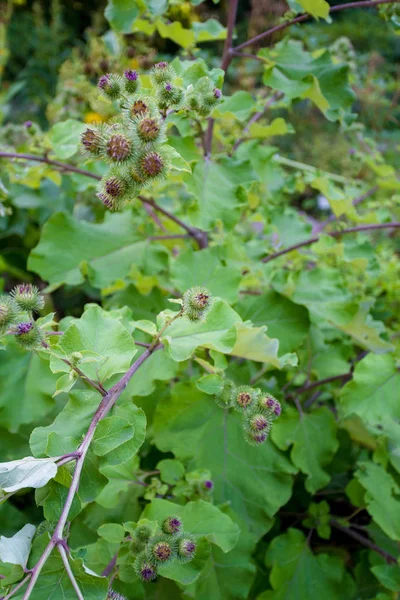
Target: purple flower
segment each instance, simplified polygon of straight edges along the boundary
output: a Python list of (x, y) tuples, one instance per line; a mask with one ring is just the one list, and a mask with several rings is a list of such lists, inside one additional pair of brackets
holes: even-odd
[(137, 71), (133, 70), (125, 70), (124, 73), (125, 78), (129, 81), (135, 81), (138, 79), (138, 75)]
[(17, 335), (23, 335), (29, 333), (33, 327), (33, 323), (31, 322), (22, 322), (24, 323), (19, 323), (17, 326)]
[(162, 61), (158, 63), (154, 66), (160, 69), (164, 69), (168, 67), (168, 63), (164, 61)]
[(165, 86), (165, 90), (168, 92), (170, 92), (172, 89), (172, 85), (169, 83), (168, 82)]
[(30, 120), (29, 120), (25, 122), (24, 125), (27, 128), (31, 128), (33, 124), (34, 123)]
[(108, 74), (106, 75), (101, 76), (98, 82), (98, 87), (102, 90), (104, 90), (109, 84), (110, 80), (110, 76)]
[(204, 487), (209, 490), (212, 490), (214, 486), (213, 482), (210, 480), (206, 480), (204, 483)]
[(214, 91), (214, 96), (216, 99), (220, 99), (222, 94), (221, 90), (217, 88), (215, 88)]

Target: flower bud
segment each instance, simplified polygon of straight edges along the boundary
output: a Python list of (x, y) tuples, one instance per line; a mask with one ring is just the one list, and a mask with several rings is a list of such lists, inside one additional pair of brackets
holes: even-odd
[(143, 179), (144, 182), (149, 179), (153, 179), (157, 177), (165, 176), (166, 172), (166, 160), (164, 156), (160, 152), (153, 151), (149, 152), (145, 152), (140, 155), (138, 159), (138, 164), (140, 175)]
[(115, 100), (119, 98), (121, 93), (122, 86), (120, 77), (114, 74), (108, 74), (101, 76), (98, 82), (98, 87), (103, 94), (110, 99)]
[(211, 491), (214, 487), (214, 483), (210, 480), (206, 480), (204, 483), (204, 487), (209, 491)]
[(89, 128), (81, 135), (81, 141), (83, 152), (88, 155), (98, 156), (102, 153), (104, 137), (99, 129), (93, 128)]
[(265, 414), (260, 413), (256, 413), (249, 416), (245, 419), (245, 427), (248, 431), (256, 433), (261, 432), (269, 433), (271, 426), (271, 422)]
[(184, 533), (178, 541), (177, 554), (178, 560), (182, 563), (190, 562), (194, 558), (196, 551), (196, 543), (193, 537), (189, 534)]
[(131, 158), (133, 149), (132, 141), (125, 135), (121, 133), (112, 133), (108, 139), (106, 145), (106, 154), (109, 159), (113, 162), (124, 162)]
[(108, 209), (113, 210), (119, 210), (123, 207), (127, 200), (127, 196), (128, 192), (133, 192), (127, 178), (129, 175), (119, 168), (111, 169), (107, 176), (103, 177), (99, 185), (97, 196)]
[(172, 81), (176, 76), (174, 69), (165, 61), (161, 61), (153, 66), (150, 72), (150, 76), (152, 81), (155, 85), (159, 85), (167, 83)]
[(140, 84), (139, 76), (136, 70), (124, 70), (124, 85), (126, 93), (134, 94), (138, 91)]
[(132, 554), (136, 555), (139, 554), (145, 550), (145, 542), (142, 541), (134, 537), (129, 547)]
[(172, 535), (180, 533), (180, 532), (182, 528), (182, 522), (180, 518), (179, 520), (179, 517), (172, 516), (167, 518), (163, 521), (161, 528), (164, 533)]
[(136, 127), (136, 131), (137, 135), (142, 142), (154, 142), (160, 137), (161, 133), (161, 123), (158, 118), (150, 117), (143, 117), (137, 122)]
[(209, 291), (205, 287), (196, 286), (186, 291), (183, 297), (183, 313), (189, 320), (194, 322), (204, 320), (212, 305), (212, 297)]
[(19, 345), (26, 350), (36, 350), (40, 348), (44, 339), (43, 333), (39, 328), (34, 322), (21, 322), (16, 327), (16, 333), (15, 338)]
[(278, 400), (271, 395), (267, 394), (258, 399), (258, 403), (260, 410), (266, 414), (271, 416), (273, 419), (279, 417), (281, 413), (281, 406)]
[(18, 317), (20, 311), (18, 305), (15, 303), (13, 298), (6, 295), (0, 295), (0, 335), (6, 332), (9, 326), (15, 322)]
[(239, 386), (235, 391), (233, 397), (233, 406), (237, 411), (245, 412), (252, 408), (254, 404), (256, 396), (255, 390), (249, 386)]
[(257, 432), (249, 430), (245, 432), (245, 440), (250, 444), (256, 446), (258, 446), (266, 442), (266, 441), (268, 437), (268, 433), (264, 431), (258, 432)]
[(169, 81), (161, 86), (158, 90), (157, 95), (157, 99), (158, 107), (162, 110), (166, 110), (170, 108), (177, 108), (181, 105), (184, 98), (184, 93), (182, 89), (172, 85)]
[(107, 600), (127, 600), (126, 597), (111, 589), (108, 592), (107, 596)]
[(44, 297), (40, 293), (38, 288), (28, 283), (23, 283), (25, 284), (20, 284), (15, 287), (10, 294), (13, 298), (18, 306), (21, 310), (29, 313), (34, 312), (41, 310), (44, 306)]
[(160, 535), (150, 540), (147, 546), (147, 553), (149, 559), (156, 564), (160, 564), (164, 565), (169, 563), (176, 555), (176, 549), (175, 544), (170, 537), (164, 535)]
[(134, 564), (134, 569), (136, 573), (140, 580), (144, 582), (148, 582), (156, 579), (157, 575), (157, 570), (155, 564), (147, 559), (145, 553), (138, 556)]
[(225, 380), (224, 383), (223, 388), (220, 393), (215, 394), (214, 398), (217, 405), (223, 408), (230, 408), (232, 405), (232, 399), (234, 395), (236, 388), (235, 384), (230, 380)]
[(147, 543), (151, 537), (152, 533), (152, 528), (147, 525), (138, 525), (138, 526), (134, 532), (134, 537), (139, 540), (145, 543)]

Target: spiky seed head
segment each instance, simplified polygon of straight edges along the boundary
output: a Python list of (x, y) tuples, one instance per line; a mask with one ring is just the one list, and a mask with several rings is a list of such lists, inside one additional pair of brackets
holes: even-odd
[(163, 522), (161, 527), (162, 531), (166, 534), (174, 535), (180, 533), (180, 532), (182, 528), (182, 522), (180, 518), (175, 516), (171, 516), (171, 517), (166, 518)]
[(163, 174), (165, 169), (165, 162), (163, 156), (158, 152), (153, 151), (151, 152), (146, 152), (142, 154), (139, 160), (139, 165), (141, 174), (145, 179), (149, 179), (154, 178)]
[(146, 115), (150, 111), (150, 107), (148, 103), (141, 99), (136, 99), (138, 100), (133, 101), (130, 107), (129, 108), (129, 113), (131, 117), (135, 119), (135, 118)]
[(99, 156), (101, 153), (103, 145), (103, 137), (100, 131), (96, 129), (89, 128), (81, 135), (81, 142), (83, 151), (88, 155)]
[(184, 315), (190, 320), (194, 322), (202, 320), (205, 318), (212, 305), (213, 300), (211, 294), (205, 287), (196, 286), (186, 291), (183, 297), (183, 302), (182, 306)]
[(268, 433), (271, 428), (271, 422), (265, 414), (260, 413), (256, 413), (246, 418), (245, 426), (252, 432), (263, 432)]
[(235, 390), (233, 398), (233, 407), (237, 410), (242, 412), (246, 412), (253, 407), (255, 400), (256, 395), (254, 390), (249, 386), (240, 386)]
[(108, 209), (113, 210), (120, 210), (125, 205), (127, 198), (127, 193), (129, 186), (127, 178), (127, 174), (123, 173), (120, 168), (117, 167), (110, 170), (109, 175), (103, 178), (99, 185), (97, 196)]
[(176, 545), (169, 536), (161, 535), (156, 537), (149, 541), (147, 546), (148, 556), (151, 562), (153, 562), (156, 564), (168, 564), (176, 555)]
[(105, 96), (113, 100), (120, 98), (122, 86), (121, 83), (121, 78), (114, 74), (107, 74), (102, 76), (101, 76), (98, 82), (98, 87), (103, 94)]
[(137, 125), (137, 133), (140, 139), (145, 142), (151, 142), (156, 140), (160, 136), (161, 128), (159, 120), (155, 118), (149, 117), (145, 117), (139, 121)]
[(26, 350), (35, 350), (40, 348), (44, 339), (43, 333), (39, 328), (34, 322), (21, 322), (16, 327), (16, 333), (15, 338), (19, 345)]
[(190, 562), (194, 558), (196, 551), (196, 543), (193, 537), (189, 534), (184, 533), (178, 541), (177, 554), (178, 560), (182, 563)]
[(15, 302), (21, 310), (29, 313), (33, 312), (37, 312), (41, 310), (44, 306), (44, 297), (40, 294), (39, 289), (35, 286), (29, 283), (18, 284), (12, 291), (10, 295), (11, 295)]
[(8, 329), (8, 327), (14, 324), (18, 317), (20, 310), (18, 306), (15, 302), (13, 298), (5, 294), (0, 296), (0, 336)]
[(120, 133), (113, 133), (109, 138), (106, 145), (106, 153), (109, 159), (114, 162), (124, 162), (130, 158), (132, 154), (132, 142), (124, 134)]
[(148, 559), (145, 553), (141, 553), (135, 561), (134, 565), (134, 569), (136, 573), (140, 580), (144, 582), (148, 582), (156, 579), (157, 575), (157, 569), (154, 563)]
[(159, 85), (167, 83), (172, 81), (176, 75), (174, 69), (165, 61), (161, 61), (153, 66), (150, 72), (150, 76), (152, 81), (155, 85)]
[(230, 408), (232, 405), (232, 399), (234, 395), (236, 388), (235, 384), (230, 380), (225, 380), (223, 386), (222, 390), (217, 394), (216, 393), (214, 397), (216, 404), (222, 408)]
[(138, 91), (140, 84), (139, 76), (136, 70), (125, 70), (124, 73), (124, 86), (127, 93), (134, 94)]
[(264, 431), (258, 432), (253, 431), (249, 430), (245, 430), (245, 440), (250, 444), (256, 446), (263, 445), (261, 444), (265, 443), (268, 437), (268, 433)]
[(145, 543), (147, 543), (151, 537), (152, 533), (152, 532), (151, 528), (147, 525), (138, 525), (138, 526), (134, 532), (134, 538), (135, 538)]

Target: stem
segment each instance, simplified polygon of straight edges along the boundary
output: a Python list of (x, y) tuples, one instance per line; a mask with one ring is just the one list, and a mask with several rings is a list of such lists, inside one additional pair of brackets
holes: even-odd
[(163, 235), (149, 236), (149, 238), (148, 239), (153, 241), (162, 240), (183, 239), (187, 239), (191, 237), (189, 234), (166, 234), (168, 235)]
[(352, 372), (347, 373), (329, 377), (312, 383), (306, 385), (296, 390), (292, 393), (288, 394), (288, 397), (292, 397), (303, 393), (304, 392), (308, 391), (325, 384), (328, 383), (340, 380), (349, 381), (352, 377)]
[[(21, 160), (30, 160), (55, 166), (65, 171), (74, 172), (100, 181), (102, 177), (90, 172), (59, 161), (49, 159), (46, 157), (42, 157), (28, 154), (5, 152), (0, 152), (0, 158), (13, 158)], [(201, 249), (208, 246), (208, 237), (206, 232), (189, 226), (169, 212), (158, 205), (152, 200), (140, 195), (136, 197), (143, 203), (151, 207), (156, 211), (161, 213), (187, 231), (190, 236), (196, 241)]]
[(289, 167), (297, 169), (314, 174), (321, 173), (326, 176), (333, 181), (343, 184), (357, 182), (356, 180), (353, 180), (346, 177), (328, 172), (308, 164), (303, 163), (275, 154), (273, 157), (274, 162)]
[(0, 599), (3, 600), (8, 600), (14, 596), (16, 592), (18, 592), (25, 584), (30, 578), (31, 577), (31, 573), (30, 573), (21, 581), (5, 596)]
[(116, 552), (116, 553), (104, 569), (101, 574), (102, 577), (108, 577), (116, 566), (118, 556), (118, 552)]
[[(377, 230), (389, 228), (400, 228), (400, 222), (390, 222), (388, 223), (362, 225), (342, 230), (343, 231), (330, 232), (325, 234), (335, 238), (350, 233), (372, 230)], [(267, 263), (294, 250), (313, 244), (319, 240), (319, 235), (294, 245), (287, 247), (287, 248), (272, 254), (261, 259), (263, 263)]]
[[(97, 391), (103, 396), (104, 396), (108, 393), (106, 391), (101, 384), (91, 379), (84, 374), (78, 367), (73, 365), (68, 359), (60, 359), (65, 363), (72, 369), (89, 385)], [(61, 336), (63, 332), (58, 332)]]
[(397, 563), (397, 559), (392, 555), (387, 552), (380, 547), (375, 544), (367, 538), (361, 535), (357, 532), (349, 528), (343, 526), (334, 519), (330, 519), (330, 524), (337, 529), (348, 535), (366, 547), (374, 551), (382, 556), (386, 561), (389, 564)]
[[(256, 43), (271, 35), (288, 27), (294, 24), (305, 21), (313, 17), (311, 15), (307, 14), (303, 14), (285, 23), (281, 23), (233, 48), (231, 52), (236, 52)], [(343, 10), (354, 8), (373, 7), (381, 4), (396, 3), (391, 0), (360, 0), (362, 1), (351, 2), (346, 4), (331, 6), (329, 10), (329, 13), (337, 12)]]
[(60, 554), (66, 571), (73, 587), (77, 596), (78, 600), (85, 600), (81, 592), (78, 584), (72, 571), (65, 549), (62, 545), (58, 545), (58, 550)]
[[(221, 69), (226, 73), (232, 59), (233, 58), (231, 54), (232, 46), (233, 32), (236, 20), (238, 5), (238, 0), (228, 0), (227, 34), (225, 41), (221, 62)], [(208, 126), (205, 138), (204, 149), (205, 154), (208, 158), (210, 156), (213, 136), (214, 120), (213, 118), (208, 118)]]

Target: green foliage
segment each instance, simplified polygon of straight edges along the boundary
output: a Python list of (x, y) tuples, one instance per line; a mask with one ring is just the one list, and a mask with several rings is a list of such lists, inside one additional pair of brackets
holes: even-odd
[[(244, 32), (262, 27), (258, 7), (232, 2), (206, 4), (199, 0), (110, 0), (85, 6), (85, 25), (77, 25), (67, 6), (53, 0), (50, 9), (10, 2), (0, 24), (0, 66), (4, 80), (0, 121), (0, 597), (21, 599), (149, 600), (154, 598), (208, 600), (306, 600), (394, 600), (400, 592), (400, 469), (399, 180), (398, 92), (394, 81), (396, 49), (389, 48), (399, 16), (391, 2), (368, 12), (363, 23), (371, 23), (371, 42), (352, 10), (341, 19), (325, 0), (289, 0), (289, 11), (280, 18), (268, 14), (268, 26), (280, 31), (257, 38), (263, 47), (254, 56)], [(33, 30), (39, 37), (16, 48), (15, 31)], [(61, 53), (71, 23), (77, 38)], [(45, 68), (51, 46), (55, 61)], [(295, 27), (288, 24), (305, 11)]]

